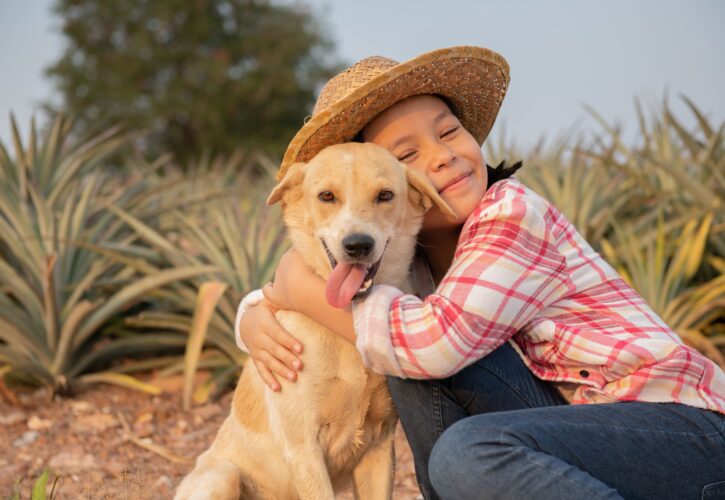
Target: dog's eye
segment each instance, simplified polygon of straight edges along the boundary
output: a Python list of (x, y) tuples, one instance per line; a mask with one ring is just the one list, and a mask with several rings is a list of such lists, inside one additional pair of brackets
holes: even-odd
[(394, 196), (394, 194), (391, 190), (384, 189), (379, 192), (377, 198), (377, 202), (387, 202), (392, 200)]
[(323, 202), (329, 203), (335, 201), (335, 197), (333, 193), (330, 191), (323, 191), (318, 194), (318, 199)]

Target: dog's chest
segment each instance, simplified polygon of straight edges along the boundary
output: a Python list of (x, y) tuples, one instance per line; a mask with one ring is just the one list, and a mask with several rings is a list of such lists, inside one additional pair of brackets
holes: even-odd
[(395, 421), (394, 407), (384, 377), (369, 370), (363, 364), (360, 356), (354, 345), (300, 314), (280, 311), (277, 316), (282, 325), (295, 335), (306, 347), (302, 356), (305, 366), (295, 388), (307, 386), (306, 399), (309, 407), (316, 404), (320, 423), (319, 442), (325, 452), (331, 476), (337, 468), (344, 468), (357, 462), (356, 458), (362, 455), (366, 449), (378, 440), (383, 432)]
[(324, 422), (319, 435), (320, 444), (325, 452), (327, 465), (331, 477), (347, 474), (349, 468), (358, 462), (365, 452), (377, 444), (395, 422), (394, 408), (383, 376), (370, 372), (366, 372), (368, 377), (361, 392), (349, 386), (344, 389), (356, 394), (353, 398), (338, 400), (336, 407), (323, 408), (322, 413)]

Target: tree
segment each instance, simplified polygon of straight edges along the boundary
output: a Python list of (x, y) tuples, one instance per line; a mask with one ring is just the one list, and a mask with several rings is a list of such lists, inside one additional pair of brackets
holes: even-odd
[(128, 0), (58, 0), (54, 11), (62, 17), (62, 30), (68, 44), (60, 60), (46, 70), (63, 97), (62, 110), (75, 116), (80, 131), (108, 122), (146, 131), (143, 148), (152, 155), (171, 150), (182, 163), (202, 152), (228, 153), (238, 147), (259, 150), (279, 155), (309, 113), (316, 91), (339, 68), (339, 64), (330, 62), (333, 47), (310, 10), (300, 4), (286, 5), (264, 0)]

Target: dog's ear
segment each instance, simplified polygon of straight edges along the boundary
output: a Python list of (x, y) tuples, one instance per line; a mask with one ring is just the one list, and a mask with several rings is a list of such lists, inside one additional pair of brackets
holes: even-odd
[(429, 210), (434, 204), (440, 208), (443, 213), (451, 217), (457, 217), (457, 215), (438, 193), (427, 178), (413, 169), (406, 166), (405, 168), (406, 176), (409, 187), (409, 197), (412, 204), (417, 207), (425, 211)]
[(266, 201), (267, 206), (272, 205), (283, 199), (284, 194), (289, 190), (301, 184), (303, 177), (303, 168), (306, 164), (297, 162), (291, 165), (282, 179), (272, 191)]

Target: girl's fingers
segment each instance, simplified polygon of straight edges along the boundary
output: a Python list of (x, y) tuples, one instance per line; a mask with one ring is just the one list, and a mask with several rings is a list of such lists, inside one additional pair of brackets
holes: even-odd
[(261, 360), (253, 359), (256, 368), (260, 376), (265, 384), (270, 387), (272, 391), (276, 392), (280, 391), (281, 387), (279, 383), (274, 375), (266, 366)]
[(300, 371), (302, 368), (302, 364), (301, 360), (288, 350), (284, 345), (271, 341), (270, 341), (266, 348), (271, 355), (286, 366), (286, 368), (295, 371)]
[(260, 354), (260, 359), (273, 374), (279, 376), (288, 380), (288, 381), (295, 382), (297, 378), (296, 372), (287, 367), (270, 353), (265, 351)]
[[(289, 367), (298, 370), (302, 368), (302, 361), (292, 353), (300, 354), (303, 350), (302, 344), (278, 323), (274, 314), (270, 314), (270, 320), (265, 322), (265, 331), (266, 337), (272, 341), (266, 348)], [(277, 345), (272, 348), (274, 342)]]
[(302, 344), (278, 323), (275, 318), (274, 323), (270, 324), (270, 328), (267, 328), (265, 333), (276, 342), (284, 346), (291, 351), (298, 353), (302, 353)]

